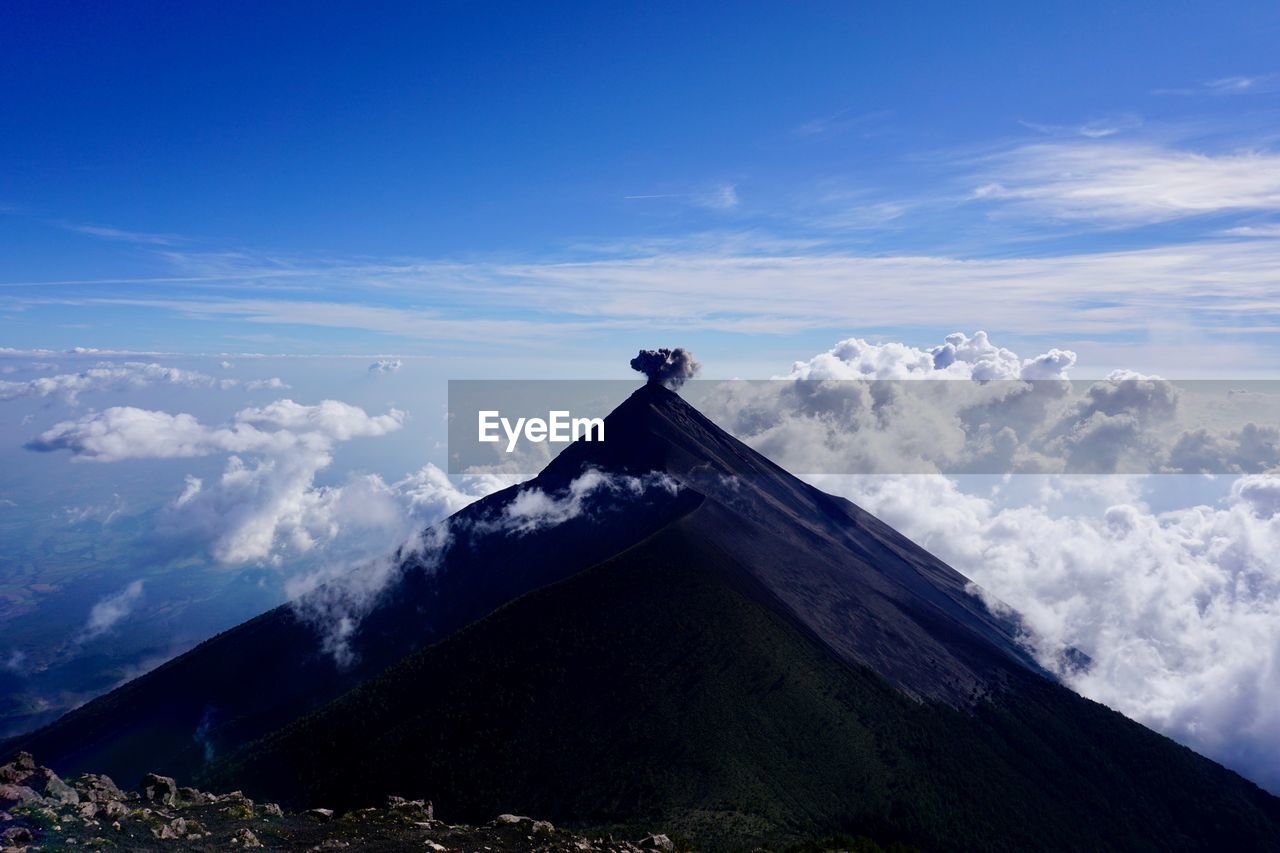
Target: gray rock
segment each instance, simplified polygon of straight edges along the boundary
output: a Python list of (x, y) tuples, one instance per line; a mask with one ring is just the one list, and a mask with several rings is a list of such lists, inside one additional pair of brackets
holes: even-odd
[(24, 785), (12, 783), (0, 784), (0, 809), (9, 809), (39, 799), (39, 794), (31, 788)]
[(37, 769), (33, 756), (27, 752), (20, 752), (8, 763), (0, 766), (0, 782), (20, 782)]
[(513, 826), (525, 823), (533, 823), (532, 818), (510, 814), (500, 814), (494, 819), (493, 823), (497, 825), (506, 825)]
[(638, 846), (644, 849), (668, 851), (674, 850), (674, 844), (668, 836), (664, 834), (653, 834), (641, 840)]
[(261, 842), (253, 832), (247, 828), (242, 828), (235, 833), (231, 840), (231, 844), (246, 848), (259, 848), (263, 846)]
[(75, 804), (79, 802), (79, 795), (50, 769), (36, 765), (31, 753), (21, 752), (10, 762), (0, 767), (0, 809), (31, 801), (28, 791), (58, 804)]
[(111, 801), (122, 801), (126, 796), (109, 776), (94, 774), (84, 774), (70, 782), (72, 787), (76, 789), (82, 801), (101, 803)]
[(390, 796), (388, 800), (388, 809), (400, 813), (408, 814), (433, 819), (434, 815), (433, 802), (421, 800), (410, 800), (397, 796)]
[(3, 839), (5, 846), (17, 846), (31, 843), (34, 839), (32, 831), (28, 828), (24, 826), (7, 828), (3, 833), (0, 833), (0, 839)]
[(79, 795), (73, 788), (65, 783), (51, 770), (40, 766), (28, 778), (25, 784), (42, 794), (46, 798), (51, 799), (59, 803), (72, 805), (78, 804), (80, 800)]
[(325, 808), (312, 808), (303, 813), (313, 820), (325, 822), (332, 820), (334, 814), (333, 810)]
[(178, 786), (173, 778), (159, 775), (154, 773), (147, 773), (142, 780), (142, 790), (143, 798), (149, 801), (162, 803), (166, 805), (173, 805), (177, 803), (178, 797)]

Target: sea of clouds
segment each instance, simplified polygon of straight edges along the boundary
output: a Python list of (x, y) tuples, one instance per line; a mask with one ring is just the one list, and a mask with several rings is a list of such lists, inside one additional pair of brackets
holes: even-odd
[[(1193, 402), (1176, 384), (1151, 376), (1120, 372), (1097, 383), (1067, 383), (1076, 356), (1062, 349), (1024, 357), (977, 335), (954, 334), (929, 349), (853, 338), (795, 364), (777, 383), (727, 383), (698, 403), (719, 424), (789, 469), (803, 472), (864, 471), (863, 475), (805, 474), (817, 486), (849, 498), (891, 524), (974, 580), (974, 593), (1022, 613), (1030, 649), (1071, 686), (1280, 792), (1280, 483), (1275, 426), (1265, 419), (1217, 429), (1168, 430)], [(228, 567), (269, 566), (290, 574), (299, 556), (313, 557), (310, 570), (289, 576), (286, 589), (327, 625), (325, 646), (340, 662), (359, 618), (396, 570), (395, 552), (430, 556), (448, 543), (439, 520), (514, 481), (509, 476), (451, 478), (434, 465), (421, 466), (396, 479), (360, 472), (323, 485), (318, 479), (347, 441), (388, 436), (404, 428), (410, 416), (395, 407), (377, 414), (335, 399), (303, 404), (284, 397), (211, 423), (183, 413), (121, 405), (78, 413), (24, 438), (35, 451), (64, 451), (81, 464), (127, 464), (137, 459), (221, 459), (220, 475), (176, 477), (155, 535)], [(132, 362), (0, 384), (0, 398), (53, 397), (74, 408), (94, 388), (120, 393), (155, 384), (235, 390), (206, 374)], [(562, 494), (518, 493), (499, 522), (507, 534), (575, 517), (597, 492), (638, 486), (588, 478)], [(129, 584), (94, 605), (81, 639), (100, 642), (145, 597), (141, 582)], [(881, 397), (872, 380), (961, 379), (954, 388)], [(1003, 476), (967, 477), (961, 455), (985, 447), (982, 470), (1006, 470)], [(1085, 651), (1093, 663), (1083, 670), (1063, 665), (1063, 648)], [(1145, 470), (1183, 473), (1135, 476), (1117, 473), (1137, 457)], [(963, 406), (937, 406), (932, 394), (970, 394)], [(1255, 405), (1247, 395), (1232, 399), (1245, 414)], [(995, 413), (1012, 434), (989, 431)], [(1215, 479), (1190, 472), (1235, 472)]]

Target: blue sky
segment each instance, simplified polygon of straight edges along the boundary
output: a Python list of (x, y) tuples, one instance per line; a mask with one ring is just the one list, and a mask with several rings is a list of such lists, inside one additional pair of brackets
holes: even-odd
[(1280, 11), (1268, 3), (998, 4), (649, 4), (633, 9), (579, 3), (547, 8), (488, 3), (322, 4), (88, 4), (39, 2), (11, 5), (0, 41), (5, 86), (0, 92), (0, 344), (20, 348), (84, 346), (181, 352), (392, 353), (484, 359), (487, 371), (601, 372), (591, 355), (662, 343), (699, 346), (710, 371), (767, 376), (849, 334), (933, 343), (944, 333), (982, 327), (1012, 344), (1073, 346), (1085, 367), (1137, 366), (1185, 375), (1255, 373), (1275, 350), (1280, 64), (1274, 61)]

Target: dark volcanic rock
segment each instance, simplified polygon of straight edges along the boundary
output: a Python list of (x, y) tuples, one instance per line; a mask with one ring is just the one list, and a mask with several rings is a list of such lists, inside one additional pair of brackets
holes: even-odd
[[(449, 850), (632, 853), (641, 847), (627, 842), (595, 840), (556, 830), (549, 822), (505, 815), (485, 826), (452, 825), (433, 819), (431, 803), (391, 796), (386, 809), (371, 808), (340, 814), (324, 808), (291, 814), (270, 803), (255, 815), (252, 802), (238, 791), (217, 796), (190, 788), (170, 789), (170, 779), (149, 773), (145, 781), (151, 796), (138, 800), (139, 808), (128, 809), (111, 796), (125, 797), (106, 777), (85, 774), (72, 781), (69, 789), (83, 802), (75, 803), (55, 790), (48, 797), (36, 794), (6, 815), (0, 833), (0, 851), (71, 849), (146, 851), (204, 851), (210, 853), (239, 849), (310, 851), (349, 849), (365, 851), (429, 850), (438, 853)], [(25, 755), (0, 767), (0, 776), (10, 785), (32, 778), (46, 778), (52, 774)], [(172, 793), (174, 802), (164, 802)]]

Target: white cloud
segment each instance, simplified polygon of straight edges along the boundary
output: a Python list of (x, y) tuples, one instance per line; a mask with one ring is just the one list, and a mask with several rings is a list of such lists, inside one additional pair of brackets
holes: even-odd
[(948, 335), (942, 344), (923, 350), (896, 342), (874, 344), (858, 338), (845, 339), (828, 351), (803, 362), (796, 362), (789, 375), (796, 379), (1022, 379), (1062, 379), (1075, 362), (1076, 354), (1070, 351), (1054, 349), (1034, 358), (1022, 360), (1010, 350), (992, 345), (985, 331), (978, 331), (971, 337), (959, 332)]
[(396, 549), (381, 548), (375, 556), (355, 561), (336, 561), (317, 571), (290, 578), (285, 587), (296, 611), (317, 629), (324, 651), (332, 655), (339, 666), (349, 666), (355, 659), (351, 642), (362, 620), (407, 564), (431, 572), (459, 536), (523, 536), (604, 510), (605, 506), (620, 507), (651, 494), (674, 495), (680, 486), (664, 473), (638, 476), (608, 474), (594, 468), (583, 472), (560, 491), (550, 493), (536, 487), (525, 487), (481, 517), (469, 519), (465, 525), (458, 519), (443, 520), (476, 499), (513, 484), (511, 479), (486, 476), (466, 478), (457, 486), (440, 469), (430, 465), (389, 487), (373, 476), (365, 483), (369, 491), (354, 500), (365, 504), (373, 492), (400, 507), (407, 531), (399, 541), (403, 543)]
[(339, 668), (347, 668), (357, 660), (352, 643), (361, 622), (377, 603), (381, 595), (409, 564), (431, 572), (452, 540), (448, 525), (432, 524), (416, 532), (400, 547), (354, 563), (334, 563), (323, 569), (289, 579), (286, 584), (286, 592), (296, 613), (318, 632), (322, 651), (332, 656)]
[(651, 489), (674, 495), (679, 491), (679, 485), (666, 474), (656, 473), (640, 477), (634, 476), (609, 474), (593, 468), (584, 472), (572, 481), (564, 492), (559, 494), (548, 493), (536, 487), (521, 489), (503, 509), (501, 516), (488, 522), (492, 528), (519, 535), (563, 523), (580, 516), (586, 511), (591, 497), (603, 494), (613, 494), (639, 498)]
[(1063, 125), (1047, 124), (1028, 121), (1019, 121), (1024, 126), (1044, 134), (1054, 136), (1080, 136), (1090, 139), (1100, 139), (1110, 137), (1142, 125), (1142, 119), (1134, 115), (1119, 115), (1110, 117), (1095, 119), (1076, 125)]
[(991, 158), (983, 183), (974, 190), (973, 198), (1011, 202), (1022, 210), (1058, 218), (1131, 225), (1159, 222), (1220, 212), (1280, 210), (1280, 154), (1264, 151), (1211, 154), (1140, 144), (1058, 142), (1027, 145)]
[(1157, 89), (1153, 94), (1164, 95), (1207, 96), (1227, 96), (1251, 94), (1260, 94), (1274, 92), (1280, 85), (1280, 75), (1274, 73), (1258, 75), (1233, 75), (1206, 81), (1195, 87)]
[[(986, 594), (1021, 613), (1039, 659), (1076, 689), (1232, 767), (1274, 790), (1280, 790), (1280, 559), (1280, 481), (1264, 476), (1241, 477), (1224, 503), (1161, 513), (1151, 512), (1136, 495), (1141, 481), (1106, 479), (1098, 482), (1101, 503), (1091, 510), (1057, 506), (1052, 496), (1074, 480), (1054, 478), (1042, 504), (1002, 506), (998, 500), (961, 492), (955, 482), (942, 477), (822, 478), (818, 485), (848, 496), (972, 578)], [(1063, 665), (1061, 650), (1078, 647), (1094, 660), (1084, 672)], [(1115, 504), (1117, 486), (1128, 486), (1128, 498)]]
[(143, 581), (135, 580), (119, 591), (102, 599), (93, 605), (82, 634), (82, 639), (90, 639), (109, 631), (125, 618), (130, 615), (143, 595)]
[(69, 523), (76, 524), (91, 520), (97, 521), (104, 526), (109, 524), (125, 511), (125, 503), (122, 497), (117, 493), (110, 502), (100, 504), (69, 507), (63, 508)]
[(1241, 226), (1225, 229), (1220, 233), (1225, 236), (1232, 237), (1259, 238), (1267, 239), (1280, 238), (1280, 224), (1268, 224), (1264, 225)]
[[(306, 281), (318, 296), (309, 299), (210, 297), (87, 297), (74, 302), (86, 311), (106, 305), (158, 308), (188, 316), (271, 324), (361, 329), (376, 333), (449, 343), (502, 339), (516, 348), (635, 330), (640, 317), (648, 330), (778, 335), (819, 328), (1016, 328), (1021, 335), (1087, 342), (1095, 349), (1123, 334), (1207, 337), (1280, 328), (1280, 242), (1246, 237), (1166, 244), (1157, 248), (1038, 256), (967, 258), (943, 255), (857, 254), (818, 242), (786, 243), (762, 234), (738, 234), (604, 249), (575, 262), (477, 263), (296, 264), (285, 276), (268, 262), (252, 258), (218, 259), (202, 267), (210, 281), (254, 279), (278, 286)], [(1257, 348), (1232, 336), (1228, 342), (1210, 340), (1237, 368), (1259, 369)], [(350, 295), (371, 288), (404, 296), (398, 307), (359, 305)], [(447, 296), (456, 313), (418, 306), (415, 297), (426, 287)], [(1181, 352), (1186, 370), (1204, 366), (1207, 348), (1191, 353), (1185, 347), (1160, 350), (1166, 364)], [(520, 312), (509, 319), (470, 316), (469, 309), (498, 302)], [(1159, 340), (1147, 345), (1146, 352), (1158, 351)]]
[(286, 390), (291, 387), (278, 377), (272, 377), (270, 378), (244, 381), (242, 384), (245, 389), (250, 391), (271, 390)]
[(229, 425), (206, 427), (190, 414), (175, 414), (132, 407), (113, 407), (52, 426), (27, 446), (40, 451), (71, 450), (74, 461), (85, 460), (112, 462), (132, 458), (177, 458), (206, 456), (214, 453), (281, 452), (297, 448), (326, 453), (333, 442), (361, 436), (380, 436), (402, 427), (405, 413), (392, 409), (386, 415), (371, 416), (358, 407), (330, 399), (309, 407), (285, 398), (264, 407), (250, 407), (237, 412)]
[(342, 487), (316, 487), (314, 477), (331, 463), (334, 444), (358, 437), (377, 437), (399, 429), (406, 418), (397, 409), (374, 417), (357, 407), (331, 399), (312, 406), (281, 399), (266, 406), (243, 409), (227, 424), (211, 428), (192, 416), (118, 406), (53, 426), (28, 446), (44, 451), (71, 450), (74, 460), (105, 462), (144, 458), (185, 458), (231, 453), (220, 478), (209, 485), (194, 476), (161, 518), (161, 533), (186, 547), (206, 546), (214, 558), (223, 563), (279, 562), (285, 554), (305, 553), (337, 539), (340, 533), (350, 536), (369, 531), (400, 535), (403, 515), (391, 490), (376, 477), (353, 477)]
[(398, 372), (402, 368), (403, 364), (402, 360), (396, 359), (379, 359), (369, 365), (368, 372), (372, 374), (385, 374)]
[(736, 185), (732, 183), (723, 183), (705, 193), (694, 196), (695, 202), (701, 206), (718, 210), (727, 210), (737, 207), (740, 202), (736, 189)]
[(1178, 383), (1129, 371), (1115, 371), (1102, 380), (1067, 381), (1075, 354), (1056, 348), (1026, 359), (980, 333), (948, 335), (942, 344), (924, 349), (897, 342), (871, 343), (854, 337), (794, 366), (785, 380), (705, 383), (696, 390), (698, 406), (718, 423), (793, 472), (996, 474), (1014, 473), (1129, 474), (1158, 473), (1243, 474), (1280, 470), (1280, 430), (1268, 423), (1280, 415), (1280, 393), (1242, 392), (1227, 383)]
[(118, 364), (105, 363), (77, 372), (37, 378), (20, 382), (0, 381), (0, 401), (26, 397), (58, 396), (73, 404), (77, 402), (80, 393), (131, 390), (159, 384), (190, 387), (227, 389), (243, 387), (249, 390), (282, 389), (290, 387), (278, 378), (247, 381), (220, 379), (195, 371), (165, 366), (156, 363), (126, 362)]
[(182, 242), (180, 238), (173, 235), (138, 232), (100, 225), (68, 223), (60, 223), (61, 227), (74, 232), (105, 239), (123, 242), (167, 246)]
[[(1280, 430), (1266, 422), (1230, 429), (1155, 431), (1191, 402), (1180, 386), (1126, 370), (1098, 383), (1028, 382), (1012, 378), (1070, 362), (1055, 356), (1024, 359), (980, 336), (956, 335), (953, 356), (935, 359), (942, 348), (850, 340), (796, 366), (793, 383), (728, 383), (703, 411), (789, 470), (825, 473), (806, 478), (819, 487), (850, 498), (964, 573), (993, 605), (1008, 605), (1022, 616), (1029, 645), (1041, 662), (1075, 688), (1280, 792), (1280, 475), (1250, 474), (1236, 478), (1222, 497), (1203, 502), (1210, 481), (1199, 477), (1052, 475), (969, 479), (917, 475), (954, 464), (981, 437), (986, 417), (1003, 413), (1019, 433), (1004, 444), (994, 436), (991, 445), (1007, 463), (1022, 451), (1042, 461), (1083, 455), (1077, 467), (1113, 470), (1124, 453), (1149, 452), (1148, 469), (1263, 471), (1280, 463)], [(1004, 382), (845, 382), (824, 380), (871, 377), (918, 378), (972, 377), (978, 371)], [(1264, 414), (1261, 390), (1238, 391), (1240, 412)], [(1149, 505), (1181, 490), (1194, 496), (1181, 508), (1157, 512)], [(1076, 647), (1093, 659), (1088, 668), (1074, 667), (1062, 652)], [(831, 476), (839, 470), (886, 471), (891, 475)], [(919, 393), (918, 398), (893, 393), (904, 387)]]
[(680, 200), (695, 206), (715, 210), (729, 210), (738, 206), (740, 202), (735, 183), (723, 182), (698, 192), (683, 192), (635, 194), (623, 196), (624, 200)]

